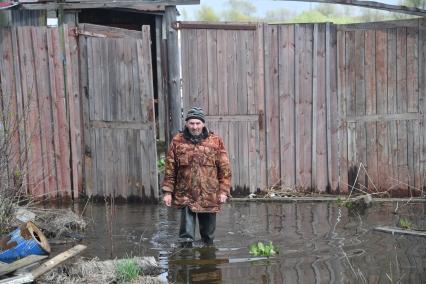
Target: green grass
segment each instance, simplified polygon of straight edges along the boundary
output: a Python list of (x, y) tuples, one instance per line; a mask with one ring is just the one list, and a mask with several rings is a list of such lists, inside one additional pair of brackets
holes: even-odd
[(405, 218), (401, 218), (399, 221), (399, 226), (404, 229), (409, 230), (413, 229), (412, 228), (412, 224), (409, 220)]
[(278, 254), (278, 251), (270, 241), (269, 244), (265, 243), (259, 241), (259, 242), (252, 243), (249, 247), (249, 253), (254, 255), (255, 256), (265, 256), (269, 257)]
[(116, 266), (116, 271), (118, 280), (122, 282), (129, 282), (134, 280), (138, 278), (140, 274), (140, 268), (137, 263), (135, 259), (123, 259), (118, 262)]

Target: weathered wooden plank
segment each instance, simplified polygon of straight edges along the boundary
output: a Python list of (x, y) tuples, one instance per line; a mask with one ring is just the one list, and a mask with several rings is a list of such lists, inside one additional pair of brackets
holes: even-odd
[[(240, 114), (248, 113), (248, 103), (247, 80), (247, 62), (246, 58), (248, 42), (248, 33), (251, 31), (239, 31), (238, 35), (237, 64), (238, 67), (237, 72), (237, 99), (238, 103), (237, 112)], [(240, 169), (240, 186), (245, 187), (249, 187), (249, 152), (248, 145), (247, 141), (249, 141), (248, 132), (248, 124), (245, 120), (244, 122), (240, 123), (238, 127), (239, 133), (239, 141), (238, 153)], [(243, 143), (244, 140), (247, 143)]]
[[(423, 113), (425, 112), (426, 108), (425, 104), (426, 102), (425, 98), (426, 94), (426, 35), (425, 29), (426, 27), (426, 19), (419, 19), (419, 42), (418, 44), (419, 50), (419, 110)], [(422, 188), (425, 184), (426, 162), (426, 148), (424, 147), (426, 139), (426, 133), (425, 129), (426, 121), (426, 117), (423, 115), (419, 120), (419, 144), (420, 150), (417, 155), (419, 156), (419, 173), (417, 187)]]
[(51, 192), (56, 192), (55, 174), (53, 170), (54, 162), (53, 154), (52, 135), (50, 113), (51, 113), (50, 104), (50, 92), (48, 82), (49, 81), (48, 77), (49, 73), (47, 61), (46, 29), (32, 29), (31, 32), (32, 39), (36, 56), (34, 56), (34, 63), (38, 70), (35, 73), (37, 83), (38, 103), (38, 108), (40, 119), (41, 150), (43, 169), (43, 178), (45, 185), (45, 189), (44, 194), (48, 194)]
[[(421, 169), (420, 159), (421, 153), (421, 148), (420, 144), (422, 140), (421, 135), (421, 123), (420, 125), (421, 120), (419, 119), (418, 121), (414, 121), (413, 124), (413, 156), (413, 167), (414, 183), (413, 185), (416, 191), (421, 190), (421, 189), (423, 185), (421, 177), (422, 176)], [(411, 169), (410, 172), (411, 174)]]
[[(68, 36), (68, 25), (63, 25), (61, 30), (64, 43), (63, 51), (65, 60), (64, 72), (65, 72), (66, 95), (68, 109), (67, 110), (68, 116), (67, 118), (69, 130), (69, 136), (70, 142), (69, 142), (71, 161), (71, 170), (70, 174), (71, 178), (71, 189), (73, 198), (77, 199), (79, 195), (79, 185), (80, 181), (79, 170), (80, 157), (79, 152), (79, 145), (81, 145), (81, 141), (79, 138), (80, 133), (78, 112), (79, 108), (76, 110), (76, 105), (79, 106), (78, 99), (78, 91), (75, 87), (73, 80), (74, 75), (72, 58), (75, 59), (76, 49), (75, 41)], [(74, 101), (77, 100), (77, 103)]]
[[(248, 31), (247, 34), (247, 43), (245, 57), (246, 65), (245, 76), (247, 87), (247, 113), (250, 115), (256, 115), (258, 120), (257, 109), (256, 107), (257, 103), (255, 89), (255, 41), (255, 31)], [(247, 121), (248, 141), (248, 183), (250, 192), (255, 192), (258, 187), (258, 143), (256, 139), (256, 134), (258, 131), (258, 122)]]
[(314, 31), (314, 48), (313, 53), (314, 76), (313, 87), (315, 91), (313, 93), (313, 144), (317, 146), (312, 148), (312, 152), (313, 158), (312, 173), (313, 186), (315, 186), (317, 191), (322, 192), (326, 191), (328, 184), (327, 142), (327, 137), (330, 130), (327, 126), (327, 104), (331, 102), (326, 98), (330, 98), (328, 81), (326, 80), (331, 78), (326, 75), (330, 70), (325, 68), (327, 64), (326, 51), (328, 46), (326, 36), (326, 24), (316, 24)]
[(397, 28), (397, 41), (396, 58), (397, 90), (396, 98), (397, 106), (397, 113), (406, 113), (408, 109), (407, 83), (407, 32), (405, 28)]
[(31, 33), (32, 28), (28, 27), (20, 27), (18, 30), (19, 53), (21, 65), (23, 98), (23, 104), (25, 119), (25, 123), (27, 155), (29, 191), (36, 198), (42, 197), (45, 191), (44, 186), (44, 177), (42, 159), (39, 116), (38, 107), (38, 98), (36, 74), (36, 67), (34, 64), (34, 48)]
[(388, 77), (387, 81), (388, 85), (388, 113), (391, 114), (397, 113), (397, 98), (396, 94), (397, 90), (397, 52), (396, 29), (388, 30), (387, 41), (388, 42), (387, 49), (387, 60), (388, 72), (387, 77)]
[(196, 50), (198, 50), (197, 43), (197, 37), (196, 30), (187, 30), (187, 50), (188, 54), (187, 59), (188, 68), (189, 70), (187, 79), (189, 82), (189, 87), (187, 95), (189, 97), (188, 104), (184, 108), (184, 114), (192, 107), (196, 105), (196, 101), (195, 100), (198, 90), (197, 91), (198, 85), (197, 81), (198, 77), (197, 70), (197, 64), (198, 56), (194, 56)]
[[(365, 44), (365, 79), (366, 113), (368, 115), (376, 114), (377, 110), (376, 80), (375, 51), (376, 47), (375, 38), (376, 40), (375, 30), (370, 30), (365, 32), (364, 36)], [(366, 166), (368, 177), (367, 187), (371, 191), (377, 191), (378, 178), (377, 159), (376, 129), (376, 122), (372, 122), (370, 123), (366, 123), (367, 147)]]
[(196, 106), (202, 107), (207, 112), (209, 108), (208, 103), (209, 103), (208, 96), (208, 63), (207, 58), (208, 60), (207, 53), (207, 30), (202, 29), (200, 30), (196, 30), (197, 38), (197, 63), (196, 68), (197, 76), (197, 93), (195, 94), (195, 98)]
[(144, 102), (145, 108), (144, 112), (148, 113), (148, 122), (150, 126), (148, 131), (149, 135), (147, 136), (148, 142), (148, 150), (150, 154), (150, 167), (149, 165), (150, 182), (151, 186), (150, 191), (150, 198), (157, 199), (159, 195), (158, 184), (157, 161), (156, 136), (155, 119), (153, 82), (152, 65), (152, 57), (150, 43), (150, 27), (146, 25), (142, 26), (143, 42), (143, 48), (145, 59), (145, 65), (147, 69), (147, 76), (148, 84), (146, 84), (146, 88), (147, 96)]
[(77, 193), (77, 198), (82, 193), (83, 187), (83, 159), (84, 155), (83, 138), (83, 126), (82, 117), (81, 100), (82, 98), (80, 90), (79, 76), (80, 72), (79, 65), (79, 52), (78, 39), (74, 37), (69, 37), (70, 45), (70, 56), (71, 64), (72, 80), (73, 92), (72, 101), (74, 108), (75, 117), (74, 121), (75, 125), (75, 129), (72, 131), (75, 131), (76, 147), (76, 157), (75, 155), (77, 170), (77, 179), (76, 183)]
[(218, 57), (217, 48), (217, 30), (207, 30), (206, 46), (207, 50), (207, 78), (208, 90), (205, 91), (208, 95), (208, 106), (207, 113), (210, 115), (219, 115), (218, 86), (219, 83), (217, 79), (218, 75), (217, 68), (218, 70), (217, 63), (217, 55)]
[(283, 25), (279, 27), (279, 80), (280, 99), (279, 103), (280, 115), (280, 150), (281, 178), (282, 186), (291, 189), (295, 189), (295, 130), (294, 126), (295, 120), (295, 83), (294, 79), (295, 67), (295, 30), (294, 25)]
[(337, 90), (337, 39), (336, 26), (331, 24), (327, 24), (326, 37), (326, 56), (327, 60), (326, 73), (327, 107), (327, 154), (328, 158), (327, 162), (328, 166), (328, 180), (332, 190), (337, 190), (339, 185), (339, 157), (338, 150), (339, 146), (338, 143), (339, 121), (339, 100)]
[[(386, 30), (376, 30), (376, 36), (375, 40), (376, 44), (375, 51), (375, 63), (376, 85), (376, 96), (377, 114), (380, 115), (387, 114), (387, 74), (388, 70), (387, 59), (387, 34)], [(379, 191), (383, 191), (390, 187), (388, 173), (389, 175), (389, 153), (388, 132), (387, 134), (388, 125), (386, 121), (383, 121), (383, 117), (380, 117), (377, 122), (376, 136), (377, 138), (377, 166), (378, 180), (376, 186)]]
[(258, 121), (259, 129), (258, 135), (259, 147), (259, 184), (260, 188), (265, 188), (267, 185), (266, 160), (266, 137), (265, 124), (265, 90), (264, 86), (265, 82), (264, 73), (264, 55), (265, 49), (263, 41), (264, 39), (264, 30), (265, 24), (258, 24), (254, 39), (255, 45), (254, 51), (256, 51), (255, 56), (255, 90), (257, 101), (257, 109), (259, 117), (259, 123)]
[(222, 30), (218, 30), (217, 33), (217, 78), (218, 86), (217, 84), (218, 102), (218, 114), (222, 115), (224, 114), (228, 114), (227, 87), (227, 54), (227, 32)]
[(125, 29), (107, 26), (91, 24), (84, 23), (86, 24), (80, 24), (78, 25), (77, 34), (85, 33), (92, 33), (95, 37), (96, 35), (103, 36), (106, 38), (137, 38), (142, 39), (140, 31), (136, 31), (128, 29)]
[(92, 135), (89, 124), (90, 120), (89, 103), (90, 102), (89, 95), (89, 76), (93, 74), (92, 55), (91, 42), (84, 37), (78, 37), (79, 55), (79, 90), (81, 97), (81, 105), (82, 129), (82, 137), (84, 150), (82, 170), (83, 174), (83, 191), (87, 196), (91, 196), (93, 193), (94, 180), (93, 173), (93, 155), (92, 151), (95, 150), (92, 146)]
[(410, 19), (406, 20), (395, 20), (387, 21), (369, 22), (349, 24), (339, 25), (338, 24), (337, 29), (340, 31), (350, 31), (363, 29), (366, 30), (382, 30), (401, 27), (413, 28), (417, 28), (418, 26), (418, 19)]
[[(158, 137), (160, 141), (165, 141), (165, 134), (166, 112), (165, 103), (167, 102), (166, 97), (164, 90), (164, 84), (163, 69), (162, 65), (165, 58), (162, 57), (161, 50), (162, 28), (162, 16), (157, 15), (155, 18), (155, 36), (156, 74), (157, 103), (158, 115), (155, 117), (158, 122)], [(183, 64), (180, 65), (183, 67)]]
[(56, 85), (56, 93), (54, 99), (56, 105), (58, 134), (59, 136), (58, 142), (59, 142), (59, 159), (61, 172), (60, 170), (62, 184), (59, 188), (59, 191), (63, 197), (71, 197), (71, 185), (70, 168), (69, 129), (67, 121), (67, 112), (65, 102), (66, 103), (64, 78), (63, 67), (64, 69), (62, 49), (60, 41), (59, 30), (55, 28), (51, 31), (53, 51), (53, 71), (55, 75)]
[(414, 162), (415, 160), (415, 151), (414, 153), (415, 145), (415, 123), (418, 121), (408, 121), (407, 123), (406, 121), (407, 129), (407, 165), (408, 185), (409, 185), (407, 194), (412, 194), (415, 187), (415, 170), (416, 170)]
[(355, 43), (355, 31), (345, 32), (346, 54), (345, 53), (346, 60), (346, 64), (347, 68), (346, 73), (346, 79), (347, 85), (346, 90), (346, 112), (348, 116), (356, 114), (356, 69), (356, 58), (355, 54), (356, 50)]
[(267, 32), (265, 35), (265, 76), (266, 80), (265, 83), (266, 101), (265, 106), (267, 153), (267, 158), (268, 186), (280, 185), (280, 155), (279, 122), (279, 116), (280, 112), (279, 107), (279, 84), (278, 45), (278, 27), (271, 25), (267, 27)]
[[(397, 76), (397, 113), (406, 113), (408, 109), (407, 78), (407, 33), (406, 28), (397, 28), (397, 55), (396, 53), (397, 68), (396, 72)], [(407, 137), (407, 123), (404, 121), (397, 121), (397, 152), (398, 180), (400, 183), (398, 187), (407, 191), (409, 181), (407, 152), (408, 148)]]
[[(357, 115), (361, 116), (366, 114), (366, 103), (365, 80), (365, 31), (355, 31), (355, 73), (356, 79), (355, 84), (355, 104), (356, 102), (355, 110)], [(356, 123), (356, 144), (357, 158), (356, 162), (358, 167), (361, 162), (365, 167), (367, 163), (367, 159), (366, 155), (367, 153), (366, 134), (366, 124), (362, 123)], [(362, 172), (358, 177), (358, 181), (361, 187), (367, 186), (366, 174)]]
[[(228, 82), (227, 86), (228, 108), (228, 114), (234, 115), (238, 113), (237, 88), (237, 83), (236, 83), (238, 74), (237, 57), (238, 48), (237, 35), (238, 31), (228, 31), (226, 35), (227, 47), (227, 70)], [(239, 159), (238, 144), (239, 146), (238, 127), (238, 123), (234, 122), (229, 122), (229, 155), (232, 166), (233, 172), (232, 179), (232, 183), (235, 189), (238, 184), (239, 186), (240, 178), (240, 172), (238, 160)]]
[[(339, 181), (338, 190), (343, 193), (348, 191), (348, 145), (347, 139), (348, 137), (347, 133), (346, 112), (346, 102), (347, 98), (346, 94), (347, 90), (347, 80), (346, 76), (347, 72), (346, 57), (346, 37), (345, 32), (337, 31), (337, 63), (338, 69), (337, 73), (338, 105), (338, 129), (339, 173)], [(337, 188), (331, 187), (332, 192), (336, 192)]]
[(16, 82), (17, 92), (16, 96), (17, 112), (17, 116), (19, 132), (20, 143), (19, 148), (19, 154), (21, 162), (20, 168), (18, 170), (21, 175), (27, 180), (22, 180), (23, 186), (23, 190), (27, 193), (29, 189), (28, 182), (28, 174), (29, 169), (27, 151), (27, 136), (26, 129), (27, 115), (27, 111), (25, 108), (25, 102), (24, 97), (26, 93), (25, 77), (21, 73), (21, 59), (19, 55), (21, 48), (19, 44), (19, 28), (13, 28), (12, 31), (12, 47), (16, 55), (14, 57), (14, 75), (16, 78)]
[(296, 65), (296, 71), (298, 75), (296, 77), (296, 186), (306, 190), (312, 187), (312, 151), (311, 147), (312, 131), (312, 71), (313, 25), (297, 25), (295, 30), (296, 38), (296, 51), (300, 50), (296, 55), (297, 64)]
[(347, 122), (347, 143), (348, 143), (347, 147), (348, 169), (348, 189), (351, 193), (353, 187), (358, 187), (358, 182), (357, 175), (359, 164), (357, 163), (358, 159), (357, 157), (356, 138), (357, 140), (356, 133), (356, 123), (349, 122), (348, 124)]
[(408, 102), (407, 111), (410, 112), (418, 112), (418, 98), (419, 94), (418, 69), (419, 64), (418, 63), (419, 58), (418, 53), (418, 32), (419, 32), (417, 28), (411, 28), (407, 30), (407, 46), (406, 50), (407, 62), (407, 98)]
[(417, 113), (398, 113), (394, 114), (383, 114), (373, 115), (353, 116), (349, 116), (345, 119), (349, 122), (364, 122), (385, 121), (406, 120), (415, 120), (419, 119), (420, 115)]

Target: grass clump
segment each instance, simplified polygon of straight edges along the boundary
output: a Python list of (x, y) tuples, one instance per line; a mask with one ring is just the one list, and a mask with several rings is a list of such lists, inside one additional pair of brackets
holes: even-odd
[(118, 280), (122, 282), (129, 282), (134, 280), (138, 278), (140, 274), (141, 270), (137, 263), (135, 259), (123, 259), (118, 262), (116, 266), (116, 271)]
[(252, 243), (249, 247), (249, 253), (254, 255), (255, 256), (265, 256), (269, 257), (278, 254), (278, 251), (271, 242), (267, 243), (264, 243), (259, 241), (259, 242)]
[(399, 221), (399, 226), (404, 229), (409, 230), (411, 230), (413, 226), (411, 222), (407, 219), (405, 218), (401, 218)]

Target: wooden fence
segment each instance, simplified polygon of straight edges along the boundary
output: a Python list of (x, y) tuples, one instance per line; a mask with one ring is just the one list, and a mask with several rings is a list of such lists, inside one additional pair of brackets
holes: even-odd
[(424, 84), (424, 20), (403, 21), (339, 26), (328, 24), (246, 25), (222, 25), (202, 23), (181, 23), (182, 66), (184, 109), (194, 105), (201, 105), (208, 112), (209, 126), (223, 136), (230, 155), (234, 174), (233, 188), (248, 187), (252, 191), (257, 188), (280, 186), (290, 189), (314, 189), (320, 192), (348, 192), (352, 185), (372, 191), (399, 189), (406, 194), (409, 188), (421, 189), (424, 185), (424, 102), (422, 95), (426, 90)]
[(77, 78), (78, 70), (77, 59), (76, 41), (68, 37), (68, 29), (65, 25), (64, 29), (38, 27), (0, 28), (0, 71), (2, 114), (2, 124), (10, 136), (10, 154), (9, 174), (13, 176), (12, 180), (23, 179), (19, 181), (29, 193), (36, 197), (65, 198), (78, 197), (82, 184), (79, 87)]

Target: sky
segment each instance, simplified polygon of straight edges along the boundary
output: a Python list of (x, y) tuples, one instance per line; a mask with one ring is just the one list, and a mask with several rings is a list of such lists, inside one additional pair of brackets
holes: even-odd
[[(312, 7), (316, 7), (317, 3), (306, 2), (290, 1), (283, 1), (261, 0), (247, 0), (251, 3), (256, 7), (256, 16), (262, 17), (268, 11), (284, 8), (293, 12), (298, 13), (304, 10), (308, 10)], [(200, 0), (200, 5), (179, 5), (177, 6), (179, 11), (182, 12), (184, 9), (192, 21), (194, 13), (198, 10), (201, 5), (206, 5), (211, 7), (220, 12), (225, 6), (226, 0)], [(399, 0), (380, 0), (376, 2), (380, 2), (388, 4), (398, 5)], [(354, 9), (358, 9), (356, 7), (350, 6)], [(337, 6), (343, 6), (342, 4)]]

